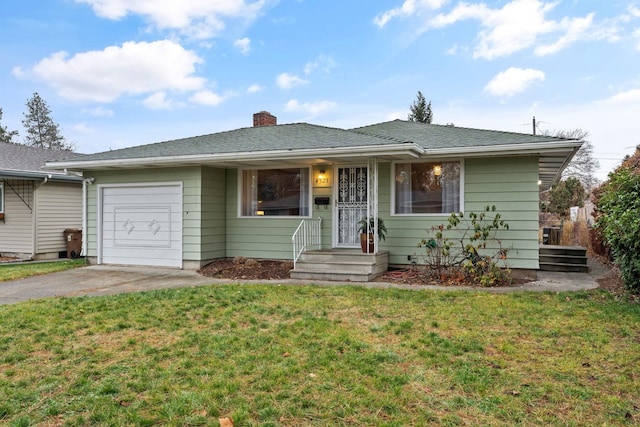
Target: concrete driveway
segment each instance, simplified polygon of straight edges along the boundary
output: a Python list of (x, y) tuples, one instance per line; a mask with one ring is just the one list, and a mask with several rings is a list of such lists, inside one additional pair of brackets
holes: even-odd
[(0, 304), (15, 303), (32, 299), (63, 296), (67, 297), (88, 295), (95, 296), (158, 289), (183, 287), (207, 284), (211, 284), (213, 279), (204, 277), (193, 271), (163, 268), (131, 267), (94, 265), (40, 276), (36, 276), (14, 281), (0, 282)]
[[(237, 283), (237, 281), (204, 277), (193, 271), (163, 268), (93, 265), (65, 271), (13, 281), (0, 282), (0, 304), (10, 304), (37, 298), (111, 295), (120, 293), (214, 284)], [(596, 275), (600, 273), (597, 269), (591, 273), (565, 273), (539, 272), (537, 281), (514, 287), (491, 288), (451, 287), (403, 285), (378, 282), (357, 283), (349, 282), (322, 282), (314, 281), (313, 284), (323, 286), (364, 286), (374, 288), (394, 288), (412, 290), (467, 290), (499, 293), (519, 291), (553, 291), (557, 292), (589, 290), (597, 288)], [(241, 283), (275, 283), (283, 285), (298, 285), (309, 284), (309, 281), (291, 280), (280, 280), (276, 282), (254, 280)]]

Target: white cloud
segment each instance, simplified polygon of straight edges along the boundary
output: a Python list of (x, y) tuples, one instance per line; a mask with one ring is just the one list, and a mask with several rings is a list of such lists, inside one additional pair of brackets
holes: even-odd
[(154, 110), (171, 110), (177, 107), (176, 103), (172, 100), (167, 98), (165, 91), (160, 91), (153, 94), (148, 97), (143, 101), (143, 105), (149, 109)]
[(110, 102), (124, 95), (139, 95), (166, 90), (179, 91), (191, 91), (200, 89), (205, 82), (204, 78), (194, 76), (196, 64), (202, 63), (202, 59), (173, 41), (163, 40), (154, 42), (127, 42), (121, 46), (110, 46), (101, 51), (91, 51), (77, 54), (71, 57), (65, 52), (58, 52), (42, 60), (32, 68), (33, 74), (56, 88), (61, 96), (65, 98), (80, 101)]
[(189, 100), (194, 103), (207, 106), (212, 106), (214, 107), (219, 105), (226, 100), (226, 97), (217, 94), (209, 90), (205, 90), (195, 93)]
[(26, 73), (25, 72), (21, 67), (17, 66), (12, 69), (12, 75), (18, 78), (24, 78), (26, 77)]
[(556, 53), (573, 43), (583, 38), (587, 34), (587, 30), (592, 27), (594, 14), (592, 13), (584, 18), (577, 18), (570, 20), (565, 18), (561, 23), (561, 25), (566, 31), (565, 35), (559, 38), (556, 42), (546, 45), (541, 45), (535, 48), (535, 53), (540, 56)]
[(405, 0), (401, 6), (388, 10), (377, 15), (374, 19), (374, 24), (381, 28), (382, 28), (390, 21), (395, 18), (406, 18), (425, 10), (434, 10), (443, 6), (448, 0)]
[(128, 15), (139, 15), (150, 21), (153, 26), (159, 29), (166, 29), (179, 30), (184, 34), (199, 39), (203, 39), (217, 36), (225, 27), (225, 20), (236, 19), (251, 21), (257, 17), (268, 2), (264, 0), (249, 2), (242, 0), (195, 0), (187, 1), (165, 0), (74, 0), (78, 3), (84, 3), (90, 5), (98, 16), (114, 20), (124, 19)]
[(101, 106), (90, 109), (83, 109), (82, 112), (89, 115), (98, 117), (102, 117), (109, 118), (114, 116), (114, 111), (110, 109), (107, 109)]
[(95, 130), (89, 126), (85, 123), (79, 123), (72, 126), (72, 130), (77, 133), (93, 133)]
[(299, 103), (297, 99), (292, 99), (287, 102), (284, 108), (286, 112), (299, 112), (312, 115), (317, 115), (323, 113), (336, 107), (337, 103), (330, 101), (320, 101), (309, 103)]
[(505, 97), (509, 97), (515, 95), (524, 91), (535, 82), (545, 80), (545, 73), (539, 70), (516, 68), (512, 67), (498, 74), (485, 86), (484, 91), (494, 96)]
[(234, 43), (234, 47), (235, 47), (243, 54), (248, 54), (251, 48), (251, 41), (249, 38), (245, 37), (245, 38), (235, 40)]
[(295, 75), (287, 73), (283, 73), (278, 75), (276, 81), (277, 85), (282, 89), (290, 89), (296, 86), (303, 85), (309, 82)]
[(264, 91), (264, 87), (258, 84), (252, 84), (247, 90), (248, 93), (257, 93), (262, 91), (263, 89)]
[[(532, 46), (537, 46), (535, 54), (542, 55), (554, 53), (580, 39), (590, 37), (588, 31), (592, 25), (593, 13), (583, 18), (564, 18), (560, 21), (549, 20), (545, 16), (556, 7), (557, 2), (547, 3), (537, 0), (513, 0), (499, 9), (492, 9), (484, 3), (460, 3), (448, 13), (440, 14), (431, 20), (430, 26), (434, 28), (440, 28), (471, 19), (478, 20), (483, 28), (478, 34), (478, 42), (474, 50), (473, 58), (493, 59), (509, 55)], [(554, 41), (540, 40), (545, 37), (556, 37)]]
[(631, 90), (620, 92), (600, 102), (602, 103), (613, 104), (639, 105), (640, 105), (640, 89), (631, 89)]
[(319, 55), (315, 60), (307, 63), (304, 68), (304, 72), (307, 76), (312, 73), (317, 69), (320, 69), (326, 73), (330, 73), (332, 69), (338, 65), (335, 61), (331, 56), (323, 55)]
[(637, 42), (636, 44), (636, 48), (639, 52), (640, 50), (640, 29), (636, 29), (633, 33), (633, 37), (635, 38)]

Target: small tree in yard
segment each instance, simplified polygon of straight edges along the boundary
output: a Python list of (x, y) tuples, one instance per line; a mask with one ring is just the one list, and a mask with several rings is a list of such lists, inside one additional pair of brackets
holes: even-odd
[(546, 209), (550, 212), (555, 213), (563, 217), (568, 217), (570, 207), (574, 206), (583, 207), (586, 196), (585, 190), (578, 178), (571, 177), (552, 186), (549, 195), (549, 203)]
[(65, 150), (70, 151), (73, 147), (65, 141), (64, 137), (60, 134), (59, 125), (55, 123), (51, 117), (51, 112), (46, 102), (40, 97), (38, 93), (34, 93), (32, 98), (27, 101), (27, 111), (22, 122), (25, 128), (27, 133), (24, 139), (26, 145), (41, 148), (56, 150)]
[(638, 146), (633, 156), (627, 158), (620, 167), (610, 174), (608, 179), (595, 193), (595, 202), (598, 216), (596, 224), (606, 243), (610, 246), (614, 261), (619, 266), (624, 283), (629, 290), (636, 293), (640, 293), (640, 146)]
[(496, 232), (501, 229), (508, 230), (509, 226), (496, 211), (496, 206), (486, 206), (484, 212), (478, 213), (452, 213), (445, 224), (432, 227), (428, 237), (421, 240), (418, 246), (425, 249), (423, 259), (427, 269), (427, 274), (438, 279), (452, 278), (460, 274), (465, 278), (486, 286), (490, 286), (510, 281), (509, 270), (500, 269), (499, 263), (507, 260), (507, 249), (502, 247), (502, 242), (496, 236)]

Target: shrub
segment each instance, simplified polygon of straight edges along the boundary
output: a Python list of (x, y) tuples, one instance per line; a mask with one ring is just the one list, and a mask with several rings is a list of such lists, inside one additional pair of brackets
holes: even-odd
[(452, 213), (449, 217), (446, 224), (441, 224), (431, 228), (430, 235), (420, 241), (418, 246), (426, 249), (423, 259), (429, 273), (441, 279), (462, 274), (466, 278), (483, 286), (490, 286), (504, 283), (509, 281), (509, 270), (500, 268), (499, 263), (506, 265), (507, 249), (502, 247), (502, 242), (496, 238), (496, 232), (500, 229), (509, 229), (508, 225), (496, 211), (496, 206), (486, 206), (484, 212), (478, 213)]
[(636, 293), (640, 292), (640, 171), (630, 167), (621, 167), (609, 175), (609, 179), (600, 189), (597, 204), (599, 214), (597, 225), (601, 232), (604, 240), (610, 247), (614, 261), (620, 268), (622, 277), (628, 289)]

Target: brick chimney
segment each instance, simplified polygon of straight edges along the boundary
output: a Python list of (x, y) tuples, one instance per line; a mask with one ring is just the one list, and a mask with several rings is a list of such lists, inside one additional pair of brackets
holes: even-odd
[(256, 127), (269, 126), (273, 126), (277, 125), (277, 118), (266, 111), (261, 111), (254, 114), (253, 117), (253, 126)]

